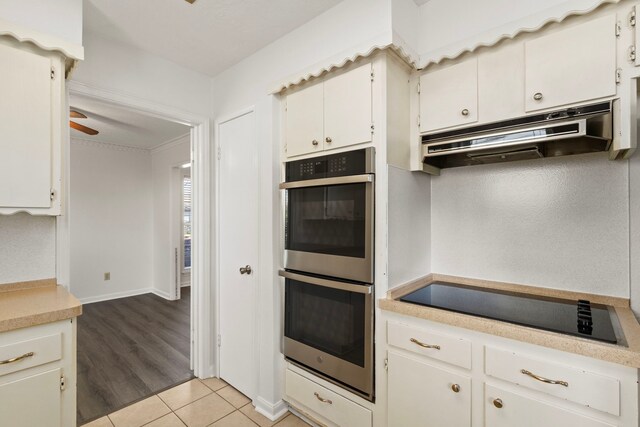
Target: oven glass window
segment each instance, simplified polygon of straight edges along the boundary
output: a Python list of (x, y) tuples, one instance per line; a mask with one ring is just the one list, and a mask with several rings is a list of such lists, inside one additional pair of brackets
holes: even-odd
[(365, 258), (365, 224), (366, 202), (366, 183), (350, 184), (291, 189), (287, 191), (287, 213), (285, 235), (285, 243), (286, 249), (291, 250), (361, 258)]
[(312, 347), (359, 366), (364, 367), (365, 348), (365, 294), (340, 290), (302, 282), (287, 278), (285, 293), (285, 336), (298, 342)]

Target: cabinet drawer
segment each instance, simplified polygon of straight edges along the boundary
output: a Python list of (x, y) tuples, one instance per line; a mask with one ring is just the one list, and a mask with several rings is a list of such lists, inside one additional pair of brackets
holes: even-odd
[(369, 410), (347, 399), (304, 377), (287, 369), (285, 388), (286, 394), (296, 401), (303, 405), (311, 411), (323, 417), (339, 426), (360, 427), (370, 427), (372, 423), (372, 415)]
[(464, 368), (471, 369), (471, 342), (466, 340), (421, 329), (414, 328), (404, 325), (392, 322), (388, 322), (388, 344), (400, 348), (419, 354)]
[(485, 425), (493, 427), (510, 427), (514, 426), (523, 427), (560, 426), (603, 427), (613, 427), (612, 425), (594, 419), (581, 414), (570, 411), (533, 399), (509, 392), (500, 388), (485, 384)]
[(61, 359), (62, 349), (62, 333), (56, 333), (22, 341), (14, 342), (0, 347), (0, 376), (6, 375), (18, 371), (56, 361)]
[[(486, 347), (485, 369), (487, 375), (507, 381), (518, 385), (590, 407), (616, 416), (620, 415), (620, 383), (617, 379), (582, 370), (574, 367), (526, 357), (512, 352)], [(542, 381), (545, 379), (564, 382), (565, 384), (554, 384)], [(533, 375), (540, 376), (538, 380)]]

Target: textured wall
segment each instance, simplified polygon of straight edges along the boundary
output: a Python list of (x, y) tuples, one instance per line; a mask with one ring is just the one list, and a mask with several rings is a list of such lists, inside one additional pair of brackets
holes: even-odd
[(0, 284), (5, 283), (43, 279), (56, 277), (55, 249), (56, 229), (55, 217), (34, 216), (24, 213), (20, 213), (9, 216), (0, 216)]
[(626, 161), (609, 161), (604, 153), (445, 170), (440, 177), (432, 177), (432, 266), (434, 272), (470, 277), (619, 296), (629, 298), (629, 167)]

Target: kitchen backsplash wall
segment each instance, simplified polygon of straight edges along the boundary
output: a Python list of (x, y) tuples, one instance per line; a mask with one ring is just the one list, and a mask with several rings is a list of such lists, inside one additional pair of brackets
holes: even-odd
[(578, 156), (449, 169), (431, 180), (432, 224), (432, 270), (439, 273), (624, 297), (629, 297), (629, 163), (625, 161), (609, 161), (605, 152)]
[(33, 216), (23, 213), (7, 216), (0, 216), (0, 284), (51, 278), (56, 277), (56, 260), (55, 256), (56, 236), (56, 223), (55, 217)]

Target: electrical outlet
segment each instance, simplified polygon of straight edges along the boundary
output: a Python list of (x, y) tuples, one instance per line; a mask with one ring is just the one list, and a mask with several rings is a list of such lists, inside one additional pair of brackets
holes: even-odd
[(105, 281), (109, 281), (110, 279), (110, 272), (105, 272), (104, 275), (104, 279)]

